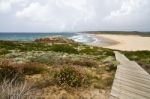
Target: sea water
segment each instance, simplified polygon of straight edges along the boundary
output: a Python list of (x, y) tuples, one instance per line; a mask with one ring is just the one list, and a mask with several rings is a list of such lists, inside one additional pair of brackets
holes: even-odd
[(96, 41), (97, 39), (90, 35), (91, 34), (81, 33), (68, 33), (64, 32), (58, 33), (52, 33), (54, 32), (50, 33), (40, 33), (42, 32), (38, 33), (37, 32), (35, 33), (31, 32), (33, 33), (16, 32), (18, 33), (13, 32), (15, 33), (8, 33), (8, 32), (6, 33), (0, 32), (0, 40), (4, 40), (15, 41), (34, 41), (36, 39), (40, 38), (44, 38), (52, 36), (60, 36), (68, 38), (78, 42), (85, 43), (91, 43)]

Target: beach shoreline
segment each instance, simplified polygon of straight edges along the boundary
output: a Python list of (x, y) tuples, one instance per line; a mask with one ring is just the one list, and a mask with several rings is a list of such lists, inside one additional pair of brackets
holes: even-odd
[(94, 37), (100, 40), (101, 41), (94, 44), (92, 44), (92, 45), (101, 47), (113, 49), (125, 51), (137, 51), (146, 50), (150, 50), (150, 38), (149, 36), (133, 35), (135, 34), (130, 35), (126, 35), (122, 34), (118, 35), (119, 34), (103, 34), (97, 33), (99, 34), (93, 34)]

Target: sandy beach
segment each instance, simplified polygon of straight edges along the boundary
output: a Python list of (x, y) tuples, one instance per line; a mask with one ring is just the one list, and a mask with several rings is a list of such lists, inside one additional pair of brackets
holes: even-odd
[(130, 51), (145, 50), (150, 50), (150, 37), (146, 36), (148, 37), (137, 35), (125, 35), (109, 34), (94, 34), (97, 38), (101, 40), (102, 42), (97, 45), (103, 47), (108, 48), (122, 50), (126, 51)]

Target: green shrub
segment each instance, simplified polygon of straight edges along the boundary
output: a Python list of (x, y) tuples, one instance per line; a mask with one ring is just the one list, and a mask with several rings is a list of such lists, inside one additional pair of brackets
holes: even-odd
[(78, 52), (91, 55), (100, 55), (104, 57), (107, 56), (114, 56), (114, 54), (112, 50), (110, 49), (103, 48), (99, 47), (94, 47), (84, 46), (86, 47)]
[(1, 49), (0, 51), (0, 55), (4, 55), (10, 53), (10, 51), (5, 49)]
[[(32, 62), (36, 62), (44, 64), (51, 64), (51, 60), (54, 60), (53, 59), (53, 57), (50, 57), (46, 55), (42, 55), (40, 56), (34, 57), (29, 60)], [(52, 61), (52, 62), (53, 62), (54, 61)]]
[(61, 52), (72, 53), (77, 54), (78, 52), (73, 46), (66, 44), (55, 44), (51, 46), (51, 50), (57, 52)]
[(46, 51), (50, 50), (50, 46), (46, 44), (42, 43), (32, 42), (23, 42), (9, 41), (0, 41), (0, 48), (3, 48), (7, 50), (14, 50), (27, 51), (31, 51), (33, 50), (38, 51)]
[(54, 75), (54, 79), (55, 77), (57, 82), (59, 85), (67, 85), (73, 87), (77, 87), (81, 86), (84, 82), (84, 77), (82, 73), (79, 73), (81, 72), (77, 70), (73, 67), (65, 67), (62, 69)]
[(79, 60), (73, 60), (73, 65), (76, 65), (90, 67), (97, 67), (98, 65), (96, 61), (88, 59), (81, 59)]
[(67, 57), (62, 57), (62, 54), (60, 57), (58, 54), (52, 55), (54, 54), (50, 55), (43, 55), (36, 57), (30, 59), (31, 62), (35, 62), (45, 64), (52, 66), (64, 65), (67, 64), (71, 63), (71, 59)]
[(91, 48), (86, 46), (84, 49), (80, 50), (80, 53), (88, 54), (92, 55), (96, 55), (97, 54), (98, 56), (99, 52), (98, 53), (97, 49)]
[(150, 64), (150, 60), (149, 62), (150, 58), (150, 51), (131, 51), (129, 52), (123, 52), (129, 59), (139, 62), (144, 62), (142, 63)]
[(111, 63), (110, 63), (106, 66), (105, 70), (106, 68), (106, 71), (111, 72), (111, 71), (115, 71), (117, 69), (117, 65), (115, 65)]
[(107, 77), (107, 78), (95, 80), (97, 81), (94, 83), (94, 88), (100, 89), (104, 89), (109, 88), (112, 86), (114, 77)]
[(15, 42), (7, 41), (0, 41), (0, 48), (5, 48), (6, 50), (10, 50), (14, 49), (17, 45)]
[(107, 87), (108, 87), (112, 86), (114, 78), (115, 77), (108, 77), (104, 79), (103, 80), (103, 85)]

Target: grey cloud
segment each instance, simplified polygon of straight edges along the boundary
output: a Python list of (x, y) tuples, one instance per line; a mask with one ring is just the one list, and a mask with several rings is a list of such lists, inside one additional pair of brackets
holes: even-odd
[(22, 32), (30, 31), (44, 32), (57, 31), (86, 31), (93, 30), (97, 31), (104, 30), (123, 30), (144, 31), (150, 31), (150, 1), (148, 0), (79, 0), (81, 1), (73, 0), (0, 0), (0, 31), (24, 31)]

